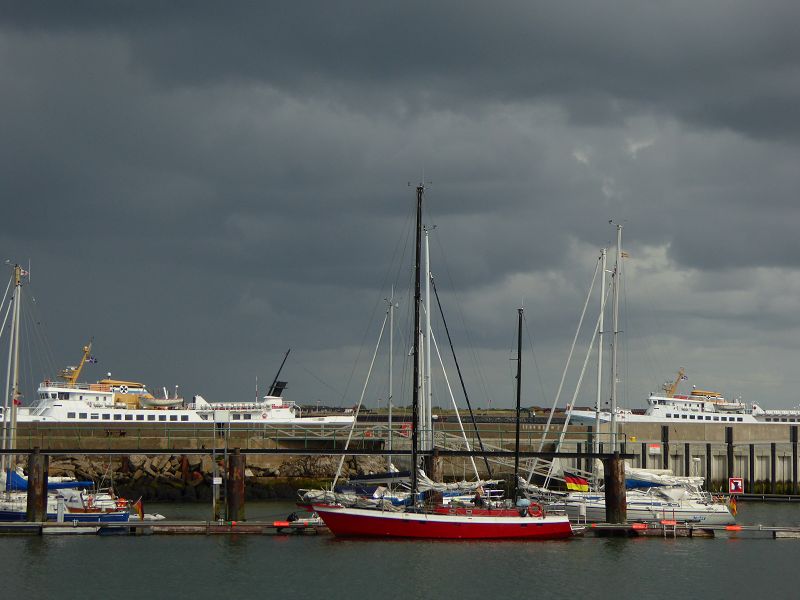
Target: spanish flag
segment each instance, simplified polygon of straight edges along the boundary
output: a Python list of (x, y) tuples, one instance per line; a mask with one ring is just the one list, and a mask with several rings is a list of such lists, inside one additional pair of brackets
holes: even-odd
[(565, 473), (565, 477), (564, 477), (567, 489), (570, 491), (574, 491), (589, 492), (589, 481), (582, 477)]

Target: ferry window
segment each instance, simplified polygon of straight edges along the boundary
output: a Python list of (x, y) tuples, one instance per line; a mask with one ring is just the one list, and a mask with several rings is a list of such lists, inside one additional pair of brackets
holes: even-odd
[(713, 421), (719, 421), (719, 417), (715, 416), (713, 417)]
[(690, 414), (689, 419), (693, 420), (695, 419), (695, 415), (691, 415)]
[(144, 415), (140, 414), (137, 414), (136, 416), (136, 420), (139, 421), (143, 421), (144, 419)]
[(181, 415), (181, 421), (187, 421), (189, 420), (188, 415)]
[(236, 413), (235, 412), (232, 416), (232, 419), (235, 420), (239, 420), (240, 418), (240, 414)]
[(781, 421), (782, 422), (787, 422), (787, 419), (786, 418), (782, 418)]
[(170, 415), (170, 421), (176, 421), (178, 420), (178, 416), (176, 415)]
[(114, 414), (113, 419), (117, 421), (120, 420), (122, 420), (122, 415), (120, 414)]
[(672, 414), (668, 413), (666, 415), (667, 418), (671, 418), (672, 416)]
[(87, 413), (79, 413), (79, 418), (82, 419), (86, 419), (88, 415)]
[(150, 421), (154, 421), (155, 419), (155, 415), (147, 415), (147, 420)]
[(743, 420), (743, 418), (742, 417), (738, 417), (737, 420), (737, 422), (742, 422)]
[(67, 418), (75, 418), (76, 414), (75, 412), (68, 412), (67, 414)]
[(705, 416), (705, 420), (709, 421), (711, 420), (711, 416)]
[(165, 415), (159, 415), (158, 421), (165, 421), (167, 420), (167, 416)]
[(125, 420), (130, 421), (134, 420), (133, 419), (133, 415), (127, 414), (125, 416)]
[(55, 393), (50, 393), (50, 397), (51, 399), (55, 399), (57, 398), (57, 394)]
[(111, 418), (110, 414), (103, 414), (102, 416), (103, 420), (110, 420)]
[(244, 419), (247, 420), (251, 420), (252, 416), (250, 413), (246, 413), (245, 415), (244, 413)]
[[(57, 397), (58, 395), (58, 399), (67, 400), (69, 400), (69, 393), (63, 392), (58, 392)], [(54, 396), (53, 396), (54, 398), (56, 397)]]
[(83, 400), (83, 396), (81, 396), (83, 395), (79, 396), (79, 400)]
[(91, 415), (91, 419), (95, 420), (99, 420), (100, 416), (98, 413), (92, 413)]
[(682, 420), (683, 419), (687, 419), (687, 415), (683, 414), (685, 415), (681, 415)]

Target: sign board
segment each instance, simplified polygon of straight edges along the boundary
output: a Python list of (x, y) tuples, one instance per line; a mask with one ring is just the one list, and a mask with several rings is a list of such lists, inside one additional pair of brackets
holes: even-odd
[(661, 453), (661, 445), (657, 443), (650, 443), (652, 444), (648, 444), (648, 454), (651, 455), (660, 455)]
[(733, 495), (736, 494), (744, 494), (744, 482), (743, 478), (738, 478), (730, 477), (729, 480), (729, 494)]
[(213, 482), (212, 480), (213, 485), (222, 485), (222, 477), (213, 477)]

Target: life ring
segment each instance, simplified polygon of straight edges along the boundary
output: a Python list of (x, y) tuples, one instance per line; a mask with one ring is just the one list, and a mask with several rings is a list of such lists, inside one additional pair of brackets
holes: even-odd
[(264, 419), (266, 419), (268, 416), (266, 412), (262, 412), (261, 417)]
[(116, 508), (121, 509), (126, 509), (127, 507), (127, 500), (120, 498), (116, 500)]
[(364, 434), (366, 438), (367, 437), (373, 437), (373, 433), (372, 430), (366, 430)]
[(121, 385), (119, 388), (119, 392), (123, 394), (127, 394), (128, 392), (128, 387), (125, 385)]
[(529, 516), (534, 517), (544, 517), (543, 507), (539, 504), (534, 502), (530, 504), (527, 511)]

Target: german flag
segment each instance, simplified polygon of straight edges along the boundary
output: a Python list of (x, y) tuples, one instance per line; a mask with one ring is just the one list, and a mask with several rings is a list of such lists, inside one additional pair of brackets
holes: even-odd
[(144, 520), (144, 516), (142, 500), (141, 497), (132, 505), (135, 510), (140, 520)]
[(582, 477), (575, 475), (565, 473), (565, 477), (564, 477), (567, 489), (571, 491), (589, 492), (589, 481)]

